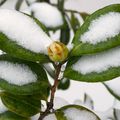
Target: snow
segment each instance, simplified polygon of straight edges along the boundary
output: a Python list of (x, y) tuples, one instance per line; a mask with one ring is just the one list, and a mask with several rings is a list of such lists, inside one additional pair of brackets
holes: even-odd
[(51, 44), (52, 41), (47, 35), (37, 24), (33, 19), (21, 13), (14, 10), (0, 9), (0, 16), (3, 16), (1, 17), (0, 18), (0, 32), (3, 32), (11, 40), (15, 42), (17, 42), (17, 44), (31, 51), (38, 53), (42, 53), (47, 54), (47, 45), (48, 47), (50, 43)]
[(63, 25), (63, 20), (62, 15), (58, 9), (56, 7), (44, 2), (40, 3), (33, 3), (30, 7), (31, 12), (33, 12), (35, 17), (41, 21), (46, 27), (57, 27)]
[(105, 83), (114, 93), (115, 94), (118, 96), (120, 96), (120, 77), (118, 77), (110, 81), (105, 82)]
[(7, 110), (7, 109), (2, 102), (1, 97), (0, 100), (0, 113), (6, 112)]
[(0, 61), (0, 78), (1, 78), (7, 81), (8, 83), (18, 85), (20, 86), (23, 85), (34, 82), (36, 82), (37, 78), (37, 75), (31, 71), (31, 69), (27, 66), (23, 64), (12, 63), (5, 61)]
[(56, 114), (50, 114), (43, 119), (44, 120), (57, 120), (56, 116), (54, 115)]
[(29, 0), (27, 1), (31, 4), (35, 2), (37, 0)]
[(37, 114), (33, 116), (32, 115), (31, 120), (38, 120), (38, 119), (40, 115), (41, 114)]
[(91, 55), (87, 55), (80, 58), (72, 67), (74, 70), (79, 72), (80, 73), (84, 74), (84, 75), (89, 73), (94, 72), (100, 73), (107, 70), (112, 67), (119, 67), (120, 65), (120, 47), (116, 47), (116, 48), (111, 49), (107, 51)]
[(120, 32), (120, 13), (116, 12), (110, 12), (104, 15), (102, 15), (96, 19), (92, 21), (88, 29), (88, 31), (83, 34), (80, 39), (83, 43), (86, 43), (87, 42), (91, 44), (95, 44), (105, 41), (107, 41), (108, 38), (111, 38), (117, 36)]
[(87, 119), (92, 120), (98, 120), (96, 116), (92, 113), (85, 110), (80, 110), (76, 108), (68, 108), (68, 109), (64, 111), (65, 115), (66, 116), (68, 120), (89, 120)]
[(54, 102), (54, 109), (58, 109), (69, 104), (66, 100), (60, 97), (55, 97)]

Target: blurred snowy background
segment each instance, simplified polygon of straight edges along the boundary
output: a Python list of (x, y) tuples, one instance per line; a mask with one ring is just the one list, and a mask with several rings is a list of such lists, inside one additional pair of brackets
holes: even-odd
[[(64, 99), (70, 103), (72, 103), (71, 104), (75, 102), (75, 100), (79, 105), (80, 101), (83, 101), (85, 93), (89, 95), (92, 99), (94, 103), (95, 111), (103, 111), (103, 112), (107, 110), (113, 106), (115, 102), (115, 99), (108, 91), (104, 86), (102, 83), (87, 83), (72, 81), (72, 79), (70, 85), (69, 89), (65, 90), (58, 90), (56, 94), (56, 97), (59, 97)], [(65, 7), (66, 9), (70, 9), (77, 10), (77, 11), (90, 13), (90, 14), (99, 9), (105, 6), (116, 3), (120, 3), (120, 0), (66, 0)], [(0, 7), (3, 8), (14, 9), (15, 5), (17, 0), (7, 0), (7, 2)], [(27, 6), (25, 2), (26, 1), (24, 1), (21, 8), (20, 7), (20, 11), (25, 11), (27, 10)], [(120, 83), (119, 85), (120, 82), (115, 83), (114, 81), (113, 85), (119, 87)], [(57, 38), (57, 35), (56, 35), (52, 37), (55, 39)], [(52, 0), (53, 4), (54, 3), (58, 0)], [(28, 0), (32, 2), (35, 0)], [(58, 101), (61, 102), (61, 100)], [(68, 102), (64, 103), (67, 104), (67, 103)]]

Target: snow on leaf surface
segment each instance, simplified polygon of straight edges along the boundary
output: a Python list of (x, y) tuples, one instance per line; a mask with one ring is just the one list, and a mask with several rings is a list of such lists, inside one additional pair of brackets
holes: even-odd
[(35, 3), (30, 6), (30, 11), (33, 12), (34, 16), (43, 23), (46, 27), (51, 27), (49, 28), (56, 27), (63, 25), (63, 20), (62, 16), (60, 12), (57, 8), (53, 6), (48, 4), (48, 3), (43, 2), (41, 3)]
[(17, 64), (16, 62), (16, 64), (5, 61), (0, 61), (0, 78), (1, 78), (9, 82), (10, 83), (17, 85), (22, 85), (27, 84), (32, 82), (36, 82), (37, 78), (36, 74), (32, 72), (30, 68), (26, 65), (22, 64)]
[(24, 15), (24, 14), (14, 10), (2, 9), (0, 9), (0, 16), (3, 16), (1, 17), (0, 18), (0, 32), (4, 33), (9, 39), (16, 43), (24, 48), (25, 48), (36, 53), (40, 53), (47, 54), (47, 47), (52, 41), (47, 35), (37, 24), (33, 19), (26, 15)]
[(120, 33), (120, 13), (116, 12), (110, 12), (104, 15), (102, 15), (96, 19), (92, 21), (88, 29), (88, 31), (83, 34), (80, 39), (83, 43), (87, 43), (86, 42), (93, 44), (96, 44), (100, 42), (105, 41), (109, 38), (114, 37)]
[(7, 110), (7, 109), (3, 103), (2, 102), (1, 97), (0, 99), (0, 113), (6, 112)]
[(71, 67), (75, 70), (83, 74), (87, 74), (92, 72), (96, 72), (99, 73), (107, 70), (111, 67), (119, 67), (120, 65), (120, 47), (116, 47), (118, 48), (114, 48), (107, 51), (91, 55), (87, 55), (80, 58), (80, 59)]
[(92, 120), (98, 120), (98, 119), (94, 114), (89, 112), (85, 110), (80, 110), (76, 108), (68, 108), (68, 109), (64, 111), (65, 115), (66, 116), (68, 120), (89, 120), (87, 119)]
[(50, 114), (43, 119), (44, 120), (57, 120), (56, 116), (54, 115), (56, 114)]

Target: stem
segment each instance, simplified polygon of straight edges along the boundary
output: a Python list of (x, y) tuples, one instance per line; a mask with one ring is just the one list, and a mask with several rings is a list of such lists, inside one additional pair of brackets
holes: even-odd
[(56, 67), (56, 72), (55, 77), (54, 84), (51, 88), (50, 102), (47, 103), (47, 107), (45, 111), (46, 112), (43, 112), (40, 116), (38, 120), (43, 120), (43, 118), (49, 114), (51, 109), (52, 110), (53, 110), (54, 102), (53, 104), (54, 101), (55, 93), (59, 83), (59, 76), (61, 69), (61, 65), (62, 67), (63, 63), (59, 63)]

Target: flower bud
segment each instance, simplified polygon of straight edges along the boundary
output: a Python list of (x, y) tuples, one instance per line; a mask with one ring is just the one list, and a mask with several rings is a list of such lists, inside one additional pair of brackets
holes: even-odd
[(50, 59), (55, 62), (60, 62), (64, 61), (67, 57), (69, 52), (68, 48), (62, 43), (57, 41), (53, 42), (48, 48), (48, 54)]

